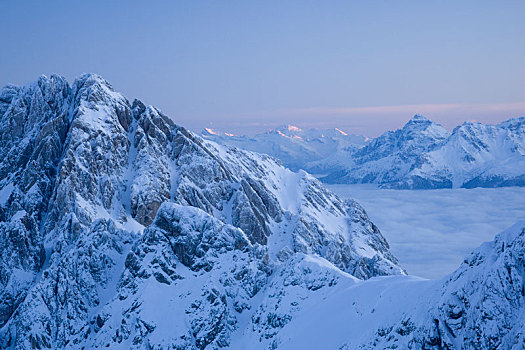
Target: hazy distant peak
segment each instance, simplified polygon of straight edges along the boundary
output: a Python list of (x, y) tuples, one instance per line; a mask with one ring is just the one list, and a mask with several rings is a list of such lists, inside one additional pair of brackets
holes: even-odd
[(429, 119), (424, 116), (417, 114), (416, 114), (406, 123), (404, 127), (421, 126), (421, 125), (426, 126), (434, 124), (435, 125), (440, 125), (438, 124), (433, 122)]
[(450, 132), (440, 125), (421, 115), (417, 114), (409, 120), (403, 127), (403, 128), (399, 130), (403, 133), (414, 133), (421, 134), (421, 136), (426, 135), (433, 139), (442, 139), (447, 138), (450, 134)]
[(424, 116), (419, 114), (415, 114), (411, 119), (411, 121), (431, 121), (426, 117)]
[(218, 135), (221, 134), (217, 132), (210, 128), (204, 128), (201, 133), (203, 135)]
[(304, 130), (301, 128), (297, 126), (289, 124), (285, 124), (287, 125), (282, 125), (271, 129), (267, 132), (280, 134), (282, 136), (288, 136), (303, 132)]
[(230, 137), (237, 136), (235, 134), (216, 130), (211, 128), (204, 128), (201, 132), (201, 136), (206, 137), (210, 137), (214, 136), (219, 137)]

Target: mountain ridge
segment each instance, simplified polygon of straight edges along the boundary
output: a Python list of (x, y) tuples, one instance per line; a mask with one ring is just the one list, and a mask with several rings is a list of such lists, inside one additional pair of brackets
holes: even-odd
[(351, 152), (367, 142), (367, 138), (363, 136), (350, 134), (336, 128), (330, 129), (305, 129), (292, 125), (282, 125), (251, 137), (223, 132), (216, 132), (211, 129), (205, 129), (199, 134), (205, 139), (211, 140), (221, 144), (232, 146), (269, 155), (282, 161), (284, 165), (295, 171), (302, 169), (315, 174), (324, 172), (330, 167), (336, 166), (340, 168), (341, 159)]
[[(224, 144), (234, 145), (273, 156), (294, 169), (304, 169), (319, 176), (321, 181), (331, 184), (345, 184), (372, 183), (384, 188), (405, 189), (464, 188), (482, 187), (525, 186), (525, 117), (512, 118), (506, 121), (493, 125), (488, 125), (467, 121), (450, 132), (422, 115), (417, 114), (401, 128), (394, 131), (388, 131), (373, 139), (358, 138), (352, 144), (325, 149), (324, 153), (318, 151), (320, 139), (303, 140), (296, 131), (301, 129), (296, 127), (293, 132), (287, 132), (285, 127), (276, 128), (278, 134), (271, 140), (265, 137), (268, 133), (259, 134), (252, 138), (245, 137), (203, 133), (203, 137)], [(323, 136), (329, 130), (309, 130), (310, 134)], [(333, 134), (329, 137), (340, 139), (343, 135)], [(350, 140), (353, 136), (345, 133), (344, 138)], [(295, 150), (286, 145), (291, 143), (295, 144)]]

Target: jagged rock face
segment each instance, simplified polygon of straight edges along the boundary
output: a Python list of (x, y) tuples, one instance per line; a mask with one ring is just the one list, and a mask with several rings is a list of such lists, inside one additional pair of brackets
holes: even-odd
[(66, 99), (70, 92), (70, 88), (63, 78), (53, 77), (51, 79), (41, 78), (35, 83), (22, 88), (8, 86), (0, 91), (0, 160), (0, 325), (4, 325), (24, 297), (24, 291), (28, 289), (34, 278), (33, 274), (41, 269), (45, 259), (43, 237), (40, 226), (47, 209), (48, 199), (53, 190), (56, 168), (59, 163), (68, 128)]
[[(152, 282), (172, 286), (182, 296), (197, 273), (206, 281), (187, 308), (204, 310), (175, 337), (176, 342), (201, 348), (227, 345), (240, 315), (259, 294), (276, 261), (287, 261), (297, 254), (318, 255), (359, 278), (404, 273), (391, 253), (387, 243), (362, 209), (355, 202), (343, 202), (305, 172), (292, 173), (270, 157), (226, 147), (201, 139), (173, 122), (159, 111), (136, 100), (132, 103), (113, 90), (110, 84), (100, 77), (88, 74), (77, 79), (71, 86), (61, 77), (41, 77), (39, 81), (22, 88), (9, 86), (0, 90), (0, 340), (1, 347), (24, 348), (56, 348), (90, 346), (100, 333), (118, 331), (110, 336), (112, 342), (140, 347), (157, 342), (145, 336), (153, 331), (146, 316), (147, 311), (127, 311), (136, 321), (133, 325), (105, 328), (108, 315), (99, 312), (106, 307), (123, 307), (120, 297)], [(191, 234), (182, 235), (173, 220), (177, 215), (191, 223)], [(211, 261), (223, 253), (238, 263), (234, 266)], [(198, 214), (183, 215), (173, 208), (199, 208)], [(216, 285), (215, 270), (224, 274), (224, 280)], [(239, 277), (233, 281), (226, 271), (239, 270)], [(173, 202), (182, 207), (162, 209), (165, 202)], [(238, 285), (244, 291), (230, 290), (229, 284)], [(223, 236), (224, 241), (216, 241), (217, 235)], [(134, 265), (143, 267), (136, 273)], [(192, 229), (203, 234), (194, 236)]]
[[(441, 304), (438, 309), (443, 343), (464, 344), (468, 348), (484, 348), (489, 349), (508, 348), (515, 344), (525, 345), (525, 337), (523, 333), (523, 321), (517, 311), (525, 308), (525, 226), (517, 227), (497, 236), (493, 242), (484, 245), (474, 252), (461, 266), (457, 271), (448, 278), (442, 290)], [(472, 283), (476, 284), (477, 288), (469, 288)]]
[[(116, 202), (122, 186), (122, 177), (128, 160), (129, 142), (127, 129), (131, 115), (127, 101), (121, 96), (113, 92), (111, 86), (105, 81), (95, 76), (86, 76), (74, 82), (70, 98), (69, 117), (71, 122), (57, 176), (54, 190), (50, 200), (49, 218), (46, 222), (46, 230), (51, 232), (58, 227), (57, 235), (66, 234), (73, 242), (80, 232), (90, 225), (93, 220), (100, 216), (100, 211), (112, 212), (119, 209)], [(64, 232), (64, 226), (71, 226), (70, 231)]]
[(250, 301), (266, 284), (273, 267), (264, 257), (266, 250), (260, 246), (253, 246), (241, 230), (216, 219), (197, 208), (165, 203), (160, 208), (153, 225), (148, 228), (127, 257), (124, 272), (115, 298), (103, 308), (96, 318), (101, 320), (95, 329), (95, 333), (87, 343), (90, 348), (105, 348), (108, 344), (112, 348), (134, 349), (153, 348), (213, 348), (230, 346), (231, 334), (238, 326), (240, 319), (250, 307)]
[(169, 155), (165, 150), (173, 138), (173, 122), (168, 118), (152, 107), (146, 107), (139, 101), (134, 101), (133, 106), (133, 115), (136, 120), (132, 141), (133, 145), (132, 154), (135, 158), (129, 171), (136, 174), (131, 187), (131, 215), (140, 223), (147, 226), (151, 224), (160, 204), (170, 199), (171, 177), (176, 175), (170, 173), (169, 167), (170, 162)]
[(83, 233), (73, 245), (68, 245), (65, 240), (56, 245), (48, 266), (41, 274), (39, 278), (2, 331), (0, 348), (12, 347), (19, 349), (34, 348), (38, 349), (53, 348), (74, 348), (91, 333), (93, 313), (107, 303), (110, 296), (112, 297), (120, 276), (126, 255), (132, 243), (138, 237), (125, 231), (117, 229), (112, 220), (99, 219), (94, 222), (89, 230)]

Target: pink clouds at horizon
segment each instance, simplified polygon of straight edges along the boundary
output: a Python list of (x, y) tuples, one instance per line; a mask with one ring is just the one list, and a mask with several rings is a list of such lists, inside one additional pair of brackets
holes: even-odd
[[(410, 118), (416, 114), (422, 115), (450, 130), (466, 121), (479, 122), (487, 124), (495, 124), (508, 119), (525, 115), (525, 101), (515, 103), (473, 104), (422, 104), (364, 107), (314, 107), (243, 113), (219, 118), (214, 118), (201, 127), (210, 127), (239, 134), (252, 134), (265, 131), (283, 124), (291, 124), (306, 128), (338, 128), (346, 132), (373, 137), (377, 136), (388, 130), (393, 130), (402, 127)], [(194, 129), (200, 128), (195, 125)]]

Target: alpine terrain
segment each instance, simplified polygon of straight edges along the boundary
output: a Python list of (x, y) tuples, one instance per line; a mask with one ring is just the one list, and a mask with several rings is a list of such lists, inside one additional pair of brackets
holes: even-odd
[[(522, 316), (525, 311), (525, 221), (517, 224), (474, 252), (455, 272), (443, 280), (431, 281), (408, 276), (392, 254), (384, 237), (355, 200), (344, 201), (324, 188), (321, 183), (304, 171), (292, 172), (271, 157), (222, 145), (201, 138), (178, 125), (155, 108), (136, 100), (130, 102), (99, 75), (85, 74), (70, 84), (60, 76), (43, 77), (23, 87), (7, 86), (0, 90), (0, 349), (209, 349), (230, 348), (283, 349), (302, 348), (367, 349), (372, 348), (449, 349), (521, 349), (525, 344)], [(428, 132), (447, 140), (438, 127)]]
[(459, 188), (517, 186), (525, 186), (525, 117), (511, 119), (496, 125), (486, 125), (479, 123), (467, 122), (457, 127), (450, 133), (438, 124), (431, 121), (424, 117), (415, 115), (402, 129), (388, 132), (373, 140), (352, 155), (355, 164), (347, 169), (333, 172), (322, 180), (331, 183), (375, 183), (387, 188), (413, 189), (434, 188)]
[(251, 137), (215, 131), (206, 127), (200, 134), (205, 139), (214, 141), (218, 143), (266, 154), (281, 160), (284, 165), (293, 170), (298, 170), (302, 169), (314, 174), (323, 174), (343, 169), (353, 164), (351, 156), (355, 151), (364, 145), (367, 141), (366, 137), (346, 133), (339, 129), (303, 129), (293, 125), (285, 125)]
[(202, 133), (203, 137), (225, 145), (235, 146), (267, 154), (279, 159), (287, 166), (293, 169), (303, 169), (314, 174), (321, 174), (320, 179), (324, 182), (334, 184), (372, 183), (384, 188), (410, 189), (457, 188), (525, 186), (525, 117), (511, 119), (496, 125), (486, 125), (479, 123), (467, 122), (455, 128), (451, 133), (441, 126), (420, 115), (416, 115), (401, 129), (387, 132), (377, 138), (369, 139), (359, 136), (347, 134), (338, 129), (330, 130), (303, 130), (291, 126), (260, 134), (252, 138), (208, 131)]

